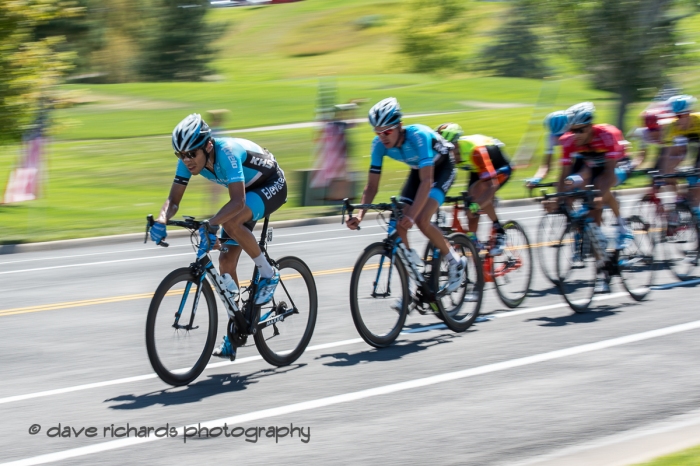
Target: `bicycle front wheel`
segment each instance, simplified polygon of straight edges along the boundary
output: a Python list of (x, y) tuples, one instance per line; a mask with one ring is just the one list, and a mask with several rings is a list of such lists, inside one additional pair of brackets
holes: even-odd
[(269, 363), (276, 366), (283, 366), (291, 364), (299, 358), (306, 348), (314, 331), (317, 314), (317, 292), (315, 282), (312, 274), (306, 263), (295, 257), (283, 257), (276, 263), (280, 274), (280, 281), (271, 300), (268, 304), (261, 306), (257, 330), (254, 336), (256, 345), (262, 357)]
[(506, 246), (501, 254), (492, 258), (491, 265), (491, 272), (497, 293), (504, 304), (510, 308), (516, 308), (524, 301), (530, 288), (532, 273), (532, 253), (529, 240), (523, 228), (516, 221), (507, 221), (503, 225), (506, 235)]
[(557, 285), (558, 281), (556, 266), (556, 258), (559, 245), (559, 241), (567, 225), (567, 218), (564, 214), (557, 212), (547, 213), (542, 217), (537, 234), (537, 243), (535, 246), (538, 253), (538, 257), (542, 271), (546, 277), (552, 284)]
[(699, 246), (698, 241), (698, 226), (694, 217), (686, 205), (679, 204), (674, 211), (669, 213), (669, 219), (673, 218), (673, 221), (669, 220), (664, 243), (666, 262), (669, 268), (678, 279), (684, 281), (695, 278), (697, 274), (696, 269), (698, 262), (698, 250)]
[(654, 275), (656, 268), (655, 255), (655, 238), (650, 225), (637, 216), (633, 216), (625, 220), (628, 227), (633, 231), (634, 237), (618, 255), (618, 266), (623, 285), (630, 295), (637, 301), (644, 299), (649, 292), (653, 283)]
[(384, 243), (374, 243), (366, 248), (355, 264), (351, 278), (350, 291), (350, 304), (352, 317), (359, 334), (369, 344), (378, 348), (389, 346), (399, 335), (403, 327), (407, 315), (410, 298), (407, 273), (399, 259), (387, 251)]
[(146, 346), (149, 359), (154, 370), (163, 381), (174, 386), (187, 385), (196, 379), (205, 368), (211, 356), (215, 343), (217, 328), (217, 308), (215, 296), (207, 280), (193, 276), (189, 268), (181, 268), (172, 272), (161, 282), (152, 299), (148, 312), (146, 328)]
[(462, 282), (454, 292), (448, 294), (445, 289), (448, 283), (448, 260), (440, 254), (436, 262), (440, 265), (439, 269), (434, 269), (431, 274), (433, 280), (432, 285), (438, 296), (438, 308), (443, 320), (449, 329), (455, 332), (462, 332), (468, 329), (478, 317), (482, 301), (484, 284), (483, 267), (475, 246), (471, 240), (463, 233), (454, 233), (446, 237), (458, 256), (466, 257), (467, 261)]
[(571, 308), (576, 312), (585, 312), (592, 301), (595, 289), (595, 283), (597, 272), (597, 262), (589, 231), (581, 224), (570, 224), (562, 235), (557, 253), (557, 271), (560, 291)]

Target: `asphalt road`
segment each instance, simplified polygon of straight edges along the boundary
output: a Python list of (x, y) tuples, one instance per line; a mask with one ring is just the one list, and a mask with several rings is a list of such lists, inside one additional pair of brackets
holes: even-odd
[[(531, 295), (517, 311), (507, 310), (488, 287), (481, 313), (493, 316), (458, 335), (438, 326), (437, 319), (412, 313), (396, 345), (377, 351), (358, 338), (348, 305), (349, 270), (364, 247), (385, 234), (376, 222), (368, 220), (359, 233), (338, 224), (279, 229), (269, 249), (272, 256), (297, 255), (316, 273), (320, 309), (314, 335), (305, 354), (293, 366), (277, 369), (261, 360), (254, 346), (242, 348), (234, 365), (216, 360), (190, 387), (170, 388), (154, 375), (145, 351), (144, 330), (150, 296), (166, 273), (193, 260), (188, 240), (174, 240), (168, 249), (137, 243), (0, 256), (0, 381), (0, 463), (25, 464), (206, 464), (242, 462), (246, 464), (535, 464), (553, 454), (696, 411), (700, 406), (700, 376), (696, 370), (700, 346), (696, 288), (680, 287), (653, 292), (645, 302), (633, 302), (618, 283), (586, 314), (574, 314), (536, 267)], [(158, 436), (118, 438), (116, 434), (128, 427), (190, 427), (191, 438)], [(540, 210), (533, 206), (501, 210), (501, 218), (517, 219), (529, 229), (532, 242)], [(196, 438), (196, 426), (226, 427), (231, 437)], [(252, 271), (252, 262), (245, 258), (238, 269), (243, 276)], [(658, 284), (675, 282), (667, 271), (657, 274)], [(70, 437), (48, 437), (59, 425)], [(421, 244), (421, 233), (411, 233), (416, 246)]]

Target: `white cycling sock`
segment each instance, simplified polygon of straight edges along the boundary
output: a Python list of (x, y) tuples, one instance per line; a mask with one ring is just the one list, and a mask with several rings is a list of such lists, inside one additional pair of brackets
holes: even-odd
[(270, 278), (275, 274), (271, 266), (267, 261), (267, 260), (262, 253), (257, 257), (252, 259), (259, 271), (262, 278)]

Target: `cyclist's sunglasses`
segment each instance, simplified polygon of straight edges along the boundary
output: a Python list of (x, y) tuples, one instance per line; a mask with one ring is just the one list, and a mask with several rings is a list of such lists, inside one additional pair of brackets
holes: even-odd
[(384, 136), (388, 136), (392, 134), (395, 128), (396, 129), (398, 126), (398, 124), (381, 131), (377, 131), (376, 127), (374, 131), (377, 135), (381, 136), (384, 135)]
[(570, 128), (570, 131), (575, 134), (582, 134), (588, 129), (589, 125), (585, 125), (587, 126), (584, 126), (576, 128)]
[(181, 160), (189, 159), (193, 159), (196, 158), (197, 154), (197, 150), (193, 150), (195, 151), (185, 152), (180, 152), (176, 151), (174, 152), (177, 157)]

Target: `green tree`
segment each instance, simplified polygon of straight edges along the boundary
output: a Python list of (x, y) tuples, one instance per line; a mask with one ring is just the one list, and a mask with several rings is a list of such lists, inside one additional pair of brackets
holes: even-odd
[(454, 66), (460, 58), (459, 51), (455, 49), (465, 29), (460, 14), (466, 6), (464, 1), (454, 0), (411, 0), (404, 2), (405, 11), (402, 25), (399, 31), (400, 53), (408, 59), (409, 67), (412, 71), (421, 72), (426, 72)]
[(210, 5), (208, 0), (170, 0), (154, 0), (151, 12), (151, 19), (148, 34), (144, 39), (139, 65), (140, 74), (146, 79), (155, 81), (178, 80), (200, 80), (211, 71), (209, 64), (214, 57), (216, 51), (212, 43), (223, 33), (223, 26), (205, 21), (205, 17)]
[(35, 28), (61, 15), (67, 15), (77, 12), (69, 6), (56, 0), (0, 0), (0, 129), (0, 142), (17, 141), (34, 120), (40, 108), (50, 98), (55, 86), (70, 68), (72, 54), (55, 52), (63, 39), (59, 37), (47, 37), (35, 40)]
[(576, 0), (551, 0), (544, 2), (533, 0), (518, 0), (523, 5), (527, 5), (530, 19), (555, 24), (553, 39), (569, 57), (591, 76), (592, 81), (597, 88), (617, 93), (619, 97), (617, 126), (624, 131), (624, 121), (628, 105), (638, 99), (646, 97), (645, 93), (662, 87), (668, 83), (668, 74), (680, 63), (682, 54), (676, 45), (678, 21), (689, 14), (683, 14), (679, 8), (684, 7), (694, 9), (693, 3), (685, 0), (592, 0), (584, 2)]
[(541, 78), (547, 75), (548, 69), (542, 58), (542, 52), (538, 37), (531, 30), (532, 24), (523, 7), (517, 5), (508, 12), (509, 20), (497, 30), (495, 43), (481, 50), (478, 68), (492, 73), (497, 76), (535, 78)]

